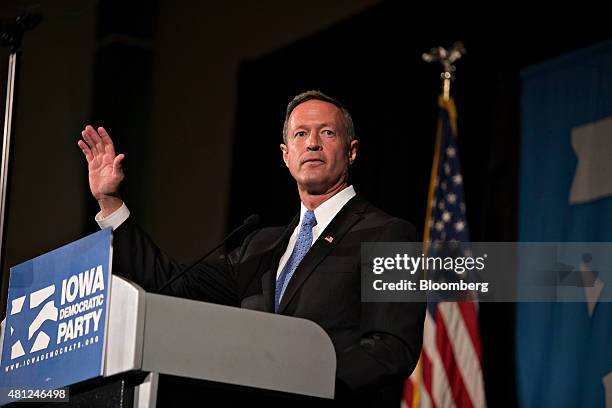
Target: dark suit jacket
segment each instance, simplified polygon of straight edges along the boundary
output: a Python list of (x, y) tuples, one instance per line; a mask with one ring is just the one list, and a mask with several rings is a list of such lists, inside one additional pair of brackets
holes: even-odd
[[(417, 241), (417, 234), (411, 223), (389, 216), (369, 203), (358, 194), (346, 204), (317, 239), (296, 270), (288, 285), (281, 302), (279, 313), (311, 320), (320, 325), (330, 336), (337, 354), (338, 397), (357, 398), (361, 405), (384, 406), (387, 402), (394, 407), (398, 406), (403, 382), (412, 372), (418, 360), (421, 348), (425, 305), (418, 303), (361, 303), (360, 252), (361, 242), (386, 241)], [(168, 294), (194, 299), (270, 312), (274, 311), (275, 279), (279, 261), (299, 220), (298, 216), (285, 228), (264, 228), (249, 235), (240, 247), (221, 260), (203, 262), (173, 284)], [(129, 278), (140, 284), (148, 291), (155, 291), (183, 268), (159, 250), (150, 238), (129, 218), (115, 233), (113, 245), (115, 249), (113, 272)], [(330, 242), (323, 238), (329, 236), (334, 239)]]

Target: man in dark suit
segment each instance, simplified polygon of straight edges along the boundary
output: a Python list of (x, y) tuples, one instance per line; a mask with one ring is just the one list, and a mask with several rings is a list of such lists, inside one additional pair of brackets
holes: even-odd
[[(358, 147), (350, 114), (339, 102), (317, 91), (310, 91), (299, 95), (288, 105), (283, 132), (282, 157), (297, 185), (301, 203), (301, 211), (286, 228), (264, 228), (249, 235), (240, 247), (222, 259), (202, 263), (170, 286), (170, 293), (178, 296), (304, 318), (317, 322), (330, 336), (337, 354), (337, 396), (368, 406), (397, 406), (401, 397), (402, 384), (415, 367), (420, 354), (425, 306), (419, 303), (361, 302), (360, 246), (362, 242), (417, 241), (416, 231), (410, 223), (390, 216), (371, 205), (348, 184), (348, 168), (356, 158)], [(119, 185), (123, 179), (122, 154), (116, 155), (112, 141), (104, 129), (86, 126), (79, 144), (88, 162), (90, 188), (101, 209), (97, 219), (101, 226), (114, 227), (114, 272), (134, 280), (150, 291), (156, 291), (173, 276), (181, 272), (182, 267), (167, 257), (135, 223), (118, 194)]]

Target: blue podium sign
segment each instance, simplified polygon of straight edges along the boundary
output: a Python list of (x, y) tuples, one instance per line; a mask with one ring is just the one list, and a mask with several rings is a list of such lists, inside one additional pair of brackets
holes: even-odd
[(112, 251), (111, 244), (112, 234), (111, 229), (107, 228), (53, 251), (11, 268), (9, 286), (6, 321), (0, 365), (0, 389), (21, 388), (51, 389), (66, 386), (102, 375), (106, 327), (108, 313), (110, 274)]

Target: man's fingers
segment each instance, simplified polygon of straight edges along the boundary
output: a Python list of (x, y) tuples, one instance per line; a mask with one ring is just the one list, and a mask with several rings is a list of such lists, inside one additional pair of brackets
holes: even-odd
[(90, 127), (92, 126), (86, 126), (86, 127), (81, 133), (82, 136), (85, 141), (89, 147), (94, 157), (98, 155), (99, 153), (95, 143), (92, 137), (90, 129), (94, 129)]
[(98, 132), (102, 140), (106, 143), (113, 143), (108, 133), (103, 127), (99, 127), (98, 130)]
[(114, 157), (115, 153), (114, 146), (113, 142), (108, 133), (103, 127), (99, 127), (98, 129), (98, 133), (100, 136), (103, 146), (104, 144), (105, 151), (111, 153)]
[(113, 172), (116, 174), (122, 171), (122, 162), (125, 157), (125, 155), (124, 154), (120, 154), (116, 156), (113, 162)]
[(98, 153), (103, 154), (104, 152), (104, 147), (103, 147), (101, 138), (94, 128), (89, 125), (85, 128), (90, 138), (93, 142), (95, 146), (89, 146), (96, 149)]
[(85, 156), (87, 161), (90, 162), (93, 160), (93, 156), (91, 151), (89, 147), (84, 141), (80, 140), (79, 139), (77, 143)]

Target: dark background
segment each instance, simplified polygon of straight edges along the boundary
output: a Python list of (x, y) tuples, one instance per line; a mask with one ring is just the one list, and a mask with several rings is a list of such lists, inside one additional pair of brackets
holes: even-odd
[[(410, 220), (422, 231), (436, 120), (436, 99), (440, 89), (440, 67), (423, 63), (420, 55), (434, 46), (463, 41), (469, 53), (457, 63), (457, 78), (452, 87), (459, 114), (459, 141), (470, 230), (474, 241), (513, 241), (517, 240), (520, 69), (611, 37), (612, 27), (589, 6), (538, 11), (523, 6), (473, 9), (439, 3), (430, 6), (378, 1), (313, 1), (306, 5), (281, 1), (181, 3), (162, 0), (126, 2), (104, 0), (41, 2), (27, 8), (45, 14), (43, 24), (26, 37), (21, 66), (10, 196), (4, 281), (8, 268), (95, 230), (96, 205), (88, 194), (85, 165), (75, 144), (84, 123), (104, 124), (127, 157), (124, 197), (135, 217), (165, 250), (186, 262), (196, 258), (251, 213), (260, 213), (264, 225), (284, 225), (300, 207), (295, 187), (281, 159), (279, 146), (286, 103), (297, 93), (316, 88), (343, 101), (352, 113), (361, 148), (356, 164), (351, 169), (352, 183), (371, 201), (389, 213)], [(488, 406), (516, 406), (514, 371), (514, 304), (480, 304), (480, 319)], [(5, 19), (24, 9), (24, 2), (11, 2), (0, 9)], [(5, 76), (6, 51), (2, 50), (0, 68)], [(3, 307), (7, 287), (2, 285)]]

